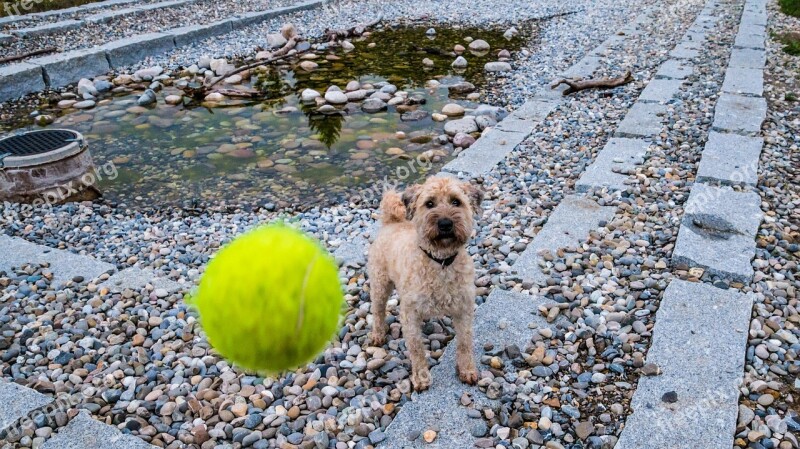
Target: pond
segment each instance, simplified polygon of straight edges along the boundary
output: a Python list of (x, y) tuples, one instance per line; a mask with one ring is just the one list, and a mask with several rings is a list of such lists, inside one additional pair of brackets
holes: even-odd
[[(506, 39), (503, 29), (437, 28), (434, 36), (426, 33), (431, 27), (417, 24), (386, 28), (353, 40), (354, 50), (320, 48), (290, 63), (274, 66), (233, 88), (260, 90), (259, 100), (231, 99), (215, 104), (185, 102), (174, 107), (163, 103), (166, 95), (182, 93), (167, 80), (154, 107), (143, 107), (135, 104), (142, 90), (120, 95), (92, 109), (61, 111), (50, 105), (40, 106), (40, 112), (59, 115), (51, 126), (74, 129), (85, 134), (97, 166), (114, 163), (114, 176), (104, 176), (99, 185), (107, 198), (133, 205), (156, 207), (195, 207), (213, 204), (261, 206), (271, 204), (305, 207), (355, 199), (376, 181), (401, 175), (407, 183), (423, 178), (454, 156), (453, 144), (442, 137), (444, 123), (438, 114), (446, 104), (456, 102), (468, 110), (480, 104), (442, 86), (467, 81), (475, 85), (479, 93), (493, 74), (484, 72), (484, 63), (497, 60), (499, 50), (518, 51), (529, 37), (521, 35)], [(363, 112), (360, 101), (337, 107), (333, 113), (320, 113), (318, 104), (301, 102), (301, 92), (311, 88), (323, 94), (332, 85), (345, 91), (348, 85), (363, 91), (407, 92), (407, 101), (374, 113)], [(471, 39), (482, 39), (492, 47), (488, 52), (463, 52), (468, 67), (458, 70), (451, 67), (456, 55), (449, 54), (456, 45), (467, 47)], [(36, 128), (29, 120), (5, 125), (4, 131)], [(311, 61), (318, 66), (309, 72), (298, 66), (302, 61)], [(477, 92), (468, 97), (478, 101)]]

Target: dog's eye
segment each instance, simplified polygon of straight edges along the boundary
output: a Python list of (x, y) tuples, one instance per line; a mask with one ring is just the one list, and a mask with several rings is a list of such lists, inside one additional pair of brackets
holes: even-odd
[(452, 205), (456, 207), (460, 207), (462, 203), (461, 202), (461, 201), (457, 199), (453, 199), (451, 202)]
[(426, 207), (431, 208), (435, 207), (434, 206), (434, 202), (430, 200), (425, 203)]

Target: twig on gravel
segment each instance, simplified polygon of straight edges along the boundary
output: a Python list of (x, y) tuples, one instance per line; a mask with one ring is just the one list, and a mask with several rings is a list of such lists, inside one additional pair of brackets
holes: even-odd
[(345, 39), (351, 37), (361, 36), (368, 29), (377, 25), (382, 21), (382, 16), (380, 16), (376, 19), (367, 23), (358, 25), (346, 30), (344, 29), (336, 30), (326, 29), (324, 33), (328, 38), (329, 41), (333, 41)]
[(565, 96), (582, 90), (594, 88), (605, 89), (617, 87), (634, 81), (630, 71), (626, 71), (625, 75), (621, 77), (615, 78), (606, 77), (597, 79), (575, 80), (565, 79), (557, 79), (551, 84), (551, 88), (555, 88), (561, 84), (566, 84), (570, 87), (562, 93)]
[(16, 61), (27, 58), (33, 56), (50, 53), (58, 51), (57, 47), (48, 47), (21, 54), (0, 58), (0, 64)]

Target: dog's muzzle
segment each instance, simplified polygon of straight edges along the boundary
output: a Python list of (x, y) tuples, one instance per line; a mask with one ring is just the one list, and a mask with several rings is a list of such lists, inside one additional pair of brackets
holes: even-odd
[(454, 229), (454, 223), (451, 219), (447, 218), (442, 218), (437, 221), (437, 226), (439, 233), (439, 237), (443, 238), (446, 237), (452, 237)]

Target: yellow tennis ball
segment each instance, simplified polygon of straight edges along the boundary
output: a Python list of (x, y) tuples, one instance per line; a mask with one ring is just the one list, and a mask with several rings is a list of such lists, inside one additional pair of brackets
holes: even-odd
[(310, 361), (326, 347), (338, 329), (344, 301), (336, 263), (327, 251), (315, 240), (298, 230), (284, 224), (274, 224), (256, 229), (238, 237), (223, 248), (209, 263), (196, 293), (189, 302), (199, 311), (201, 325), (211, 344), (222, 356), (247, 369), (264, 372), (278, 372), (296, 368)]

